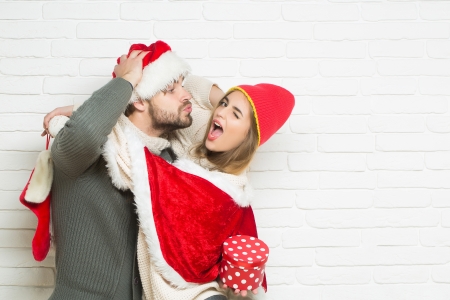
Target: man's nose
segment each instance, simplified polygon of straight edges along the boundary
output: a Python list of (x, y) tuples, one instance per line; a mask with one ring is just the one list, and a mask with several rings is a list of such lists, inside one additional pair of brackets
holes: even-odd
[(182, 88), (182, 98), (181, 98), (182, 100), (180, 101), (184, 102), (189, 101), (192, 97), (192, 96), (183, 86)]

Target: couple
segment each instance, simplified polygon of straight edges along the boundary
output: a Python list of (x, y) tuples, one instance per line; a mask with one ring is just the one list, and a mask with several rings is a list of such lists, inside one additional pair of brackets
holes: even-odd
[[(288, 118), (294, 105), (294, 97), (283, 88), (268, 84), (234, 87), (225, 94), (208, 80), (188, 74), (190, 69), (186, 62), (174, 54), (164, 42), (159, 41), (149, 46), (133, 45), (128, 55), (123, 55), (114, 69), (114, 79), (95, 93), (82, 105), (72, 113), (72, 107), (59, 108), (45, 117), (44, 125), (56, 139), (51, 147), (54, 172), (52, 190), (52, 219), (56, 249), (56, 287), (50, 299), (142, 299), (142, 289), (146, 299), (226, 299), (226, 285), (219, 286), (217, 279), (221, 245), (229, 235), (242, 234), (256, 236), (256, 228), (250, 204), (250, 194), (245, 172), (257, 148), (278, 130)], [(234, 290), (234, 294), (246, 295), (247, 291)], [(257, 286), (249, 288), (256, 294)]]

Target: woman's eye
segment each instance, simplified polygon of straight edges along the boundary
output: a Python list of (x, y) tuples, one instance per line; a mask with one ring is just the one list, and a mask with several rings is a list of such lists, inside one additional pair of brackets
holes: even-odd
[(221, 101), (220, 104), (220, 106), (222, 106), (226, 107), (227, 105), (228, 104), (224, 101)]
[(238, 115), (236, 115), (238, 114), (234, 112), (235, 117), (238, 119), (239, 119)]

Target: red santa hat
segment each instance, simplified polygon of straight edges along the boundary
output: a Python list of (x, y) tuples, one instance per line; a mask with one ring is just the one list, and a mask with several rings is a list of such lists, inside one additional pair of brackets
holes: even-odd
[(282, 127), (289, 117), (293, 109), (295, 103), (295, 99), (292, 93), (277, 85), (262, 83), (263, 84), (251, 85), (241, 85), (233, 87), (228, 90), (227, 95), (234, 91), (239, 91), (244, 94), (252, 106), (258, 131), (258, 145), (262, 145), (274, 134)]
[[(132, 44), (127, 55), (129, 56), (131, 52), (137, 50), (150, 52), (143, 58), (143, 75), (141, 80), (134, 90), (130, 102), (131, 103), (135, 102), (140, 99), (148, 100), (161, 91), (166, 89), (172, 82), (178, 80), (180, 76), (185, 77), (191, 70), (191, 69), (187, 62), (171, 51), (171, 49), (169, 45), (162, 41), (158, 41), (148, 46), (141, 44)], [(120, 63), (120, 57), (116, 62)], [(113, 76), (115, 79), (115, 75), (113, 72)]]

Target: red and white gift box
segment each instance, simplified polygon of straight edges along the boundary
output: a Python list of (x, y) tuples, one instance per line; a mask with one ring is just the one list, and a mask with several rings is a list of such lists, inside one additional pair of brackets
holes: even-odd
[(265, 243), (257, 238), (244, 235), (231, 236), (223, 243), (222, 260), (220, 267), (219, 274), (220, 278), (228, 287), (241, 290), (252, 290), (257, 288), (262, 284), (264, 275), (265, 265), (268, 259), (269, 253), (269, 248)]

